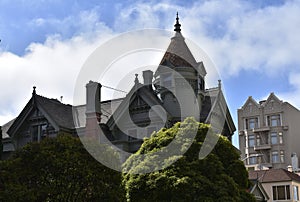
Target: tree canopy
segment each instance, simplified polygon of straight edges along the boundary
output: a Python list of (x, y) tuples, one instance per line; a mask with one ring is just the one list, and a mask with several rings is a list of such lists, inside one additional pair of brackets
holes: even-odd
[[(127, 173), (123, 174), (123, 182), (126, 192), (126, 197), (128, 201), (224, 201), (228, 202), (233, 201), (255, 201), (254, 197), (245, 190), (249, 187), (248, 174), (243, 164), (239, 159), (239, 154), (229, 141), (224, 137), (220, 137), (216, 145), (207, 145), (203, 144), (205, 138), (207, 133), (211, 132), (209, 125), (198, 123), (192, 118), (187, 118), (184, 122), (175, 124), (171, 129), (163, 129), (151, 135), (150, 139), (145, 139), (143, 144), (136, 154), (132, 155), (124, 164), (124, 169)], [(164, 149), (177, 135), (177, 148), (184, 150), (187, 145), (188, 140), (183, 135), (196, 126), (197, 128), (197, 135), (192, 141), (191, 145), (183, 155), (173, 156), (166, 158), (164, 162), (178, 160), (167, 168), (153, 172), (147, 173), (149, 169), (157, 167), (157, 158), (156, 151)], [(199, 151), (202, 146), (213, 147), (211, 153), (202, 160), (199, 159)], [(146, 158), (142, 158), (140, 154), (149, 154)], [(144, 173), (146, 174), (135, 174), (133, 173)]]
[(67, 135), (60, 135), (56, 138), (47, 138), (39, 143), (30, 143), (14, 154), (10, 159), (0, 162), (0, 201), (124, 201), (124, 193), (121, 184), (121, 173), (110, 169), (97, 162), (85, 149), (78, 138)]

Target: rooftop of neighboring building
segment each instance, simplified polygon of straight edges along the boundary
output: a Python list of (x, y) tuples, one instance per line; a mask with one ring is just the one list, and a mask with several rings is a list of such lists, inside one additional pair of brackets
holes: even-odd
[(7, 133), (8, 130), (15, 120), (15, 118), (6, 123), (2, 126), (2, 139), (10, 138), (9, 137), (9, 135)]
[(249, 171), (249, 179), (252, 180), (257, 180), (263, 183), (270, 182), (276, 182), (291, 181), (295, 181), (300, 182), (300, 176), (299, 176), (296, 174), (285, 169), (271, 169), (267, 170), (261, 170)]

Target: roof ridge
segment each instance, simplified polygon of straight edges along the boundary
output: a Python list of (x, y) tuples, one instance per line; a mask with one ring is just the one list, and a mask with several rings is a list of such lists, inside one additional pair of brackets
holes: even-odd
[(72, 105), (71, 104), (67, 104), (63, 103), (56, 98), (50, 98), (43, 96), (39, 95), (35, 95), (38, 96), (40, 98), (44, 99), (51, 102), (55, 104), (60, 104), (66, 106), (71, 106), (72, 108)]

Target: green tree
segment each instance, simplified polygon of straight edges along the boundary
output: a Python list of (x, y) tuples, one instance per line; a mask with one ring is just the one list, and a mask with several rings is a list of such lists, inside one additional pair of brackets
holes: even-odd
[[(204, 145), (203, 142), (206, 136), (212, 130), (209, 130), (209, 125), (198, 123), (192, 118), (188, 118), (182, 123), (178, 123), (169, 129), (162, 129), (156, 133), (152, 134), (150, 138), (145, 140), (138, 152), (130, 157), (124, 164), (124, 169), (127, 173), (123, 174), (123, 182), (126, 192), (127, 201), (223, 201), (229, 202), (232, 201), (255, 201), (254, 197), (245, 191), (248, 187), (248, 174), (243, 164), (239, 159), (239, 155), (230, 142), (225, 137), (220, 137), (216, 145)], [(165, 163), (177, 159), (177, 161), (168, 167), (158, 171), (147, 173), (149, 169), (160, 166), (156, 163), (159, 157), (154, 153), (159, 150), (166, 149), (165, 152), (169, 152), (166, 146), (177, 136), (177, 147), (183, 151), (187, 145), (188, 141), (183, 135), (196, 127), (197, 135), (192, 141), (191, 145), (183, 155), (173, 156), (166, 158)], [(203, 159), (199, 161), (199, 151), (202, 146), (210, 147), (214, 146), (211, 153)], [(140, 154), (149, 154), (143, 159)], [(147, 174), (133, 174), (138, 172)]]
[(39, 143), (30, 143), (15, 153), (13, 157), (7, 160), (0, 162), (0, 201), (124, 201), (124, 192), (121, 186), (121, 174), (104, 166), (95, 160), (85, 149), (78, 138), (67, 135), (60, 135), (56, 138), (47, 138)]

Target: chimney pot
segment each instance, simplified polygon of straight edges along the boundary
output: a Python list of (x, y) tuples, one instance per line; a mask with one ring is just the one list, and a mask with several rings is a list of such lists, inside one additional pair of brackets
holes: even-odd
[(143, 71), (144, 86), (145, 85), (151, 85), (152, 84), (153, 76), (153, 72), (150, 70), (147, 70)]

